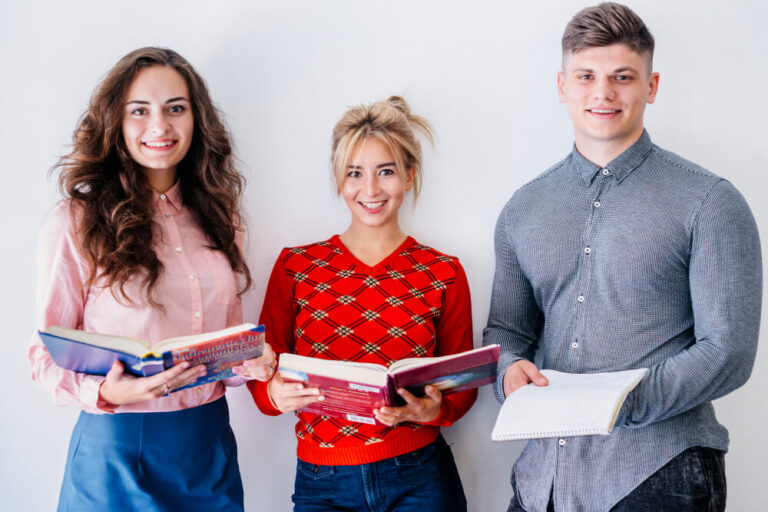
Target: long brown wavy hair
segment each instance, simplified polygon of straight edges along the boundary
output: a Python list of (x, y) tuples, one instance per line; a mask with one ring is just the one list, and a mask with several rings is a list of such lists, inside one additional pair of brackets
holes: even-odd
[(176, 169), (183, 201), (207, 236), (211, 249), (221, 251), (227, 258), (233, 270), (244, 276), (245, 285), (240, 294), (250, 287), (252, 279), (242, 253), (236, 242), (236, 231), (244, 229), (240, 206), (245, 181), (234, 165), (230, 138), (211, 99), (205, 82), (188, 62), (172, 49), (146, 47), (130, 52), (117, 63), (97, 87), (73, 135), (73, 150), (60, 159), (53, 169), (60, 169), (59, 182), (63, 194), (71, 199), (77, 213), (75, 226), (80, 247), (91, 268), (88, 286), (101, 279), (115, 297), (133, 301), (125, 292), (125, 285), (134, 275), (142, 276), (141, 285), (151, 306), (163, 308), (153, 297), (153, 291), (164, 268), (151, 246), (156, 235), (153, 221), (152, 190), (140, 167), (131, 157), (122, 136), (122, 124), (126, 94), (136, 74), (147, 67), (159, 65), (173, 68), (186, 80), (195, 122), (190, 149)]

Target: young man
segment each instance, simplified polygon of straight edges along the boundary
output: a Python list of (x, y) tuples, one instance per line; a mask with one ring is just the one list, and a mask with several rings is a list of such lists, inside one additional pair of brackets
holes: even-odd
[(579, 12), (567, 26), (563, 38), (563, 68), (557, 79), (560, 101), (567, 104), (574, 128), (575, 147), (569, 156), (517, 191), (501, 213), (495, 233), (496, 271), (488, 325), (484, 333), (484, 344), (498, 343), (502, 346), (497, 393), (500, 400), (525, 384), (547, 385), (536, 366), (574, 373), (590, 373), (646, 367), (650, 370), (622, 407), (612, 435), (531, 440), (512, 469), (514, 494), (509, 510), (558, 511), (724, 510), (725, 502), (724, 453), (728, 446), (727, 430), (717, 422), (711, 401), (736, 389), (748, 379), (756, 353), (761, 299), (761, 255), (756, 224), (743, 198), (729, 182), (651, 143), (642, 123), (645, 106), (655, 101), (660, 76), (652, 71), (654, 40), (640, 18), (627, 7), (608, 2)]

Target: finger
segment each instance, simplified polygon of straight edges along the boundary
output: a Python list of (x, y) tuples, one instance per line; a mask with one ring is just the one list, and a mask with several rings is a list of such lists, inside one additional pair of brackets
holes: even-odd
[(206, 369), (205, 365), (196, 365), (180, 374), (161, 383), (154, 391), (157, 395), (164, 395), (192, 383), (206, 374)]
[(414, 405), (418, 404), (419, 398), (414, 395), (404, 388), (398, 388), (397, 393), (405, 400), (407, 404)]
[(394, 426), (401, 421), (402, 421), (398, 415), (389, 414), (383, 411), (382, 409), (374, 410), (374, 414), (378, 421), (386, 425), (390, 426)]
[(443, 401), (442, 400), (442, 395), (441, 391), (434, 386), (428, 384), (425, 388), (425, 395), (434, 401), (439, 402)]
[(150, 388), (156, 388), (161, 387), (170, 380), (184, 372), (189, 366), (189, 362), (185, 361), (176, 365), (169, 369), (146, 378), (144, 382)]
[(107, 378), (114, 379), (119, 378), (124, 372), (124, 365), (120, 360), (116, 359), (112, 364), (112, 365), (106, 376)]
[(321, 395), (314, 395), (316, 396), (302, 397), (293, 397), (283, 400), (278, 400), (280, 404), (280, 410), (283, 412), (288, 412), (301, 409), (313, 403), (325, 400), (325, 397)]
[(540, 373), (539, 369), (532, 363), (528, 362), (528, 364), (522, 365), (521, 368), (526, 375), (530, 382), (532, 382), (538, 386), (544, 386), (548, 384), (548, 380), (544, 375)]

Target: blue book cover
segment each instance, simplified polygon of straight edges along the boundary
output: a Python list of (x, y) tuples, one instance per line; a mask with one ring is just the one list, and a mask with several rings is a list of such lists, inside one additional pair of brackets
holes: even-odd
[(150, 347), (148, 342), (134, 339), (88, 332), (54, 326), (39, 332), (43, 342), (57, 365), (68, 370), (97, 375), (106, 375), (115, 360), (122, 361), (126, 370), (137, 376), (150, 376), (170, 368), (177, 364), (187, 360), (191, 365), (206, 364), (207, 374), (186, 387), (191, 387), (234, 376), (232, 368), (244, 360), (259, 357), (263, 350), (265, 328), (250, 323), (214, 332), (164, 340)]

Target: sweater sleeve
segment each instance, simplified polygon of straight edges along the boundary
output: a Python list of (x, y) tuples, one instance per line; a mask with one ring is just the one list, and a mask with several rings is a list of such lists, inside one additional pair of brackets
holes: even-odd
[[(278, 357), (282, 353), (293, 353), (295, 345), (295, 312), (292, 302), (292, 283), (286, 272), (283, 262), (288, 253), (289, 249), (283, 249), (278, 257), (271, 274), (268, 284), (259, 322), (265, 325), (266, 333), (266, 339), (271, 345)], [(254, 381), (248, 381), (247, 386), (251, 393), (256, 404), (263, 413), (270, 415), (278, 415), (282, 413), (276, 408), (269, 395), (267, 389), (268, 382)]]
[[(436, 355), (441, 356), (459, 353), (473, 349), (473, 333), (470, 292), (463, 266), (455, 259), (457, 269), (455, 282), (447, 288), (442, 310), (436, 325), (436, 334), (437, 340)], [(477, 389), (473, 389), (444, 396), (439, 416), (427, 425), (440, 426), (449, 426), (459, 419), (471, 408), (477, 397)]]
[[(69, 201), (62, 201), (54, 208), (40, 234), (37, 253), (36, 329), (41, 330), (54, 325), (77, 329), (82, 328), (83, 314), (87, 293), (85, 285), (89, 272), (88, 264), (79, 252), (73, 225)], [(54, 405), (73, 405), (91, 413), (111, 412), (107, 404), (99, 400), (99, 388), (105, 377), (85, 374), (64, 369), (57, 366), (36, 331), (33, 335), (28, 351), (32, 379), (52, 395)]]

